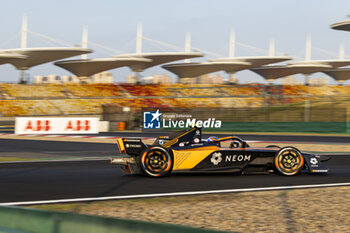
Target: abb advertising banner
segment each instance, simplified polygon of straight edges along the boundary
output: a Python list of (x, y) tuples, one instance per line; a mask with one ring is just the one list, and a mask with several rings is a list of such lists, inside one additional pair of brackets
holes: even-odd
[(97, 134), (98, 132), (99, 118), (86, 117), (78, 118), (65, 118), (43, 117), (17, 117), (15, 124), (15, 134)]

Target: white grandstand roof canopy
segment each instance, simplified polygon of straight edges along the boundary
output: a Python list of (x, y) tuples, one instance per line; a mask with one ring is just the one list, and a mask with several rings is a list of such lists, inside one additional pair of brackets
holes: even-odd
[(265, 78), (267, 80), (272, 80), (291, 75), (298, 74), (304, 74), (308, 75), (314, 73), (323, 71), (331, 68), (331, 66), (322, 64), (312, 63), (300, 63), (302, 64), (297, 64), (281, 66), (265, 66), (258, 68), (250, 69)]
[[(292, 59), (291, 57), (283, 56), (257, 56), (255, 57), (229, 57), (225, 58), (209, 59), (209, 61), (216, 62), (237, 62), (235, 61), (244, 62), (248, 62), (252, 64), (242, 69), (250, 69), (259, 67), (265, 65), (282, 62), (287, 61)], [(239, 71), (240, 70), (234, 70), (230, 72), (227, 71), (225, 72), (232, 73)]]
[(212, 62), (190, 63), (186, 63), (172, 64), (161, 66), (165, 69), (166, 69), (175, 74), (180, 78), (191, 78), (200, 76), (206, 74), (224, 70), (239, 70), (244, 69), (251, 64), (248, 62), (235, 61), (237, 62)]
[(319, 64), (328, 65), (332, 67), (332, 68), (336, 68), (350, 65), (350, 60), (342, 60), (344, 59), (339, 60), (333, 59), (335, 60), (318, 60), (300, 61), (293, 62), (287, 63), (291, 65), (304, 64), (311, 64), (309, 63), (315, 64)]
[(22, 58), (9, 58), (6, 63), (11, 64), (20, 70), (25, 70), (31, 67), (49, 62), (75, 56), (92, 52), (92, 50), (90, 49), (74, 47), (49, 47), (45, 48), (24, 48), (14, 49), (0, 50), (0, 54), (12, 55), (17, 56), (26, 56)]
[(152, 61), (151, 59), (126, 57), (127, 58), (111, 58), (89, 59), (83, 59), (73, 60), (59, 61), (54, 64), (69, 71), (79, 77), (88, 77), (92, 75), (100, 72), (125, 66), (131, 66), (139, 64), (149, 63)]
[(322, 71), (324, 73), (330, 76), (336, 80), (339, 81), (344, 81), (350, 79), (350, 68), (337, 68), (339, 69), (334, 69)]
[(124, 54), (113, 56), (115, 58), (142, 58), (151, 59), (151, 62), (148, 62), (131, 65), (129, 67), (135, 72), (141, 72), (146, 69), (157, 65), (171, 62), (179, 60), (189, 59), (192, 58), (202, 57), (205, 56), (201, 53), (195, 52), (157, 52), (155, 53), (142, 53)]
[(331, 27), (333, 29), (337, 30), (350, 31), (350, 19), (349, 19), (336, 23), (332, 24)]
[(6, 54), (6, 53), (4, 54), (0, 53), (0, 65), (10, 63), (12, 61), (18, 60), (25, 59), (28, 57), (24, 55), (14, 54)]

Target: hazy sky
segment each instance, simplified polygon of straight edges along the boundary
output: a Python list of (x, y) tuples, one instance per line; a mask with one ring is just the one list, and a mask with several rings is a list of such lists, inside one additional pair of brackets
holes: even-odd
[[(236, 33), (236, 38), (238, 42), (267, 50), (270, 38), (274, 37), (276, 44), (276, 50), (299, 59), (304, 58), (305, 38), (309, 32), (312, 36), (313, 46), (327, 50), (334, 54), (327, 55), (316, 50), (312, 52), (312, 59), (327, 59), (336, 58), (340, 42), (345, 44), (346, 54), (350, 55), (350, 32), (337, 31), (330, 29), (330, 24), (344, 20), (350, 12), (350, 0), (344, 0), (283, 0), (168, 0), (129, 0), (125, 1), (113, 0), (61, 0), (57, 1), (41, 0), (1, 0), (0, 29), (0, 49), (20, 47), (20, 36), (6, 44), (4, 43), (20, 32), (22, 15), (27, 13), (28, 21), (28, 29), (75, 45), (80, 44), (83, 25), (87, 25), (89, 30), (89, 41), (123, 52), (135, 52), (136, 25), (142, 21), (144, 36), (157, 40), (183, 47), (186, 33), (190, 31), (192, 38), (192, 45), (202, 49), (227, 56), (230, 30), (234, 29)], [(69, 72), (49, 63), (34, 67), (28, 71), (29, 76), (54, 74), (69, 75)], [(10, 65), (0, 65), (0, 81), (17, 81), (20, 73)], [(32, 35), (28, 35), (28, 47), (49, 46), (54, 45)], [(244, 71), (237, 74), (238, 79), (246, 81), (263, 80), (258, 75), (249, 71)], [(126, 76), (132, 72), (128, 68), (112, 70), (116, 81), (125, 80)], [(236, 56), (268, 55), (264, 53), (237, 47)], [(90, 58), (107, 57), (113, 54), (91, 45), (95, 52), (87, 56)], [(161, 67), (155, 67), (145, 71), (142, 75), (146, 76), (157, 73), (167, 73)], [(144, 51), (163, 51), (146, 41), (144, 41)], [(326, 75), (315, 73), (314, 77), (322, 77)]]

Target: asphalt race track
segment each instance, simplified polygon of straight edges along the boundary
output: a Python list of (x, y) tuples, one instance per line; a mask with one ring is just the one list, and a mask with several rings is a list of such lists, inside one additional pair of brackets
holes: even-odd
[[(264, 175), (204, 174), (175, 174), (168, 177), (158, 179), (139, 176), (123, 176), (117, 166), (109, 164), (105, 157), (116, 153), (115, 144), (68, 142), (0, 139), (0, 145), (1, 151), (13, 155), (36, 155), (43, 157), (61, 158), (68, 157), (101, 157), (101, 160), (84, 161), (38, 162), (0, 163), (0, 203), (62, 199), (127, 195), (195, 191), (230, 189), (299, 185), (314, 184), (343, 183), (350, 182), (350, 155), (334, 155), (326, 164), (330, 169), (329, 175), (301, 174), (291, 177), (281, 176), (276, 174)], [(333, 137), (322, 137), (324, 141), (335, 142)], [(345, 141), (349, 144), (349, 137), (343, 137)], [(305, 141), (309, 141), (313, 138), (308, 135)], [(257, 140), (259, 136), (253, 137), (248, 140)], [(316, 141), (320, 139), (313, 137)]]
[(30, 140), (26, 140), (0, 139), (0, 156), (6, 156), (10, 155), (14, 157), (19, 156), (17, 157), (44, 158), (51, 158), (56, 159), (70, 157), (75, 157), (79, 158), (84, 157), (104, 157), (108, 156), (115, 155), (118, 149), (116, 144), (98, 143), (81, 143), (77, 142), (49, 141)]

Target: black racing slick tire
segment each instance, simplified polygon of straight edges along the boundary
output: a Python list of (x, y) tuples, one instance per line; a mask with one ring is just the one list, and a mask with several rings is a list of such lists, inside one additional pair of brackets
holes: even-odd
[(296, 148), (288, 146), (289, 147), (284, 147), (279, 150), (275, 156), (274, 163), (276, 169), (280, 174), (289, 176), (294, 175), (295, 175), (300, 171), (304, 164), (304, 160), (303, 156), (300, 151)]
[(171, 173), (173, 166), (173, 158), (172, 154), (165, 150), (164, 148), (160, 147), (153, 147), (143, 152), (140, 157), (140, 165), (141, 169), (145, 175), (153, 177), (160, 177), (168, 175)]

